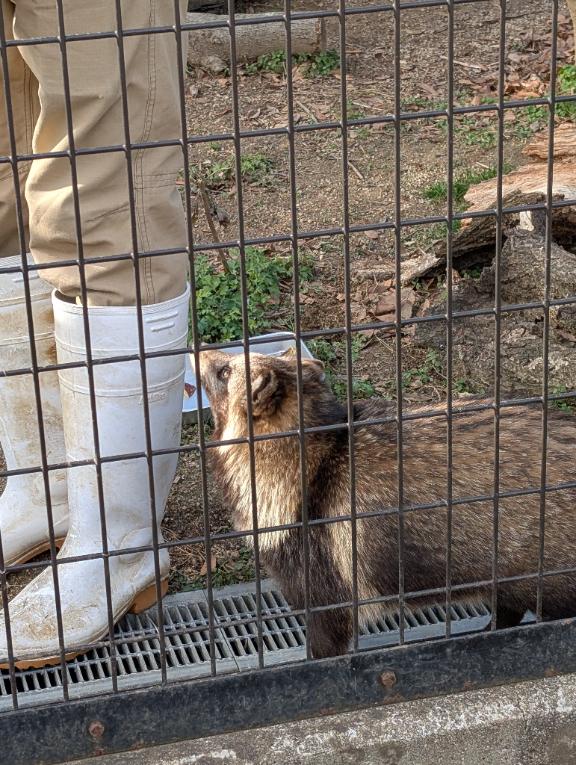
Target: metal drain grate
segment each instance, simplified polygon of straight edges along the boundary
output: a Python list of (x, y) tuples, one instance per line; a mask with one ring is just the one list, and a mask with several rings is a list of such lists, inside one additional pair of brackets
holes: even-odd
[[(262, 599), (261, 609), (264, 620), (262, 624), (263, 651), (268, 663), (283, 662), (304, 657), (305, 642), (304, 619), (293, 616), (289, 606), (281, 592), (273, 587), (271, 582), (264, 582), (261, 595)], [(257, 617), (257, 606), (255, 592), (246, 590), (244, 584), (237, 593), (231, 588), (226, 588), (226, 595), (214, 599), (214, 609), (217, 615), (217, 620), (239, 667), (254, 666), (258, 651), (258, 629), (255, 621), (248, 621)]]
[[(208, 604), (205, 590), (169, 596), (164, 602), (165, 644), (169, 681), (210, 675), (210, 639), (208, 627)], [(258, 664), (258, 631), (255, 621), (257, 609), (254, 584), (241, 584), (214, 591), (215, 653), (217, 672), (231, 672), (254, 667)], [(128, 615), (116, 626), (115, 635), (125, 641), (117, 647), (117, 672), (119, 689), (158, 683), (160, 674), (160, 646), (155, 609), (140, 615)], [(263, 649), (265, 665), (305, 659), (305, 634), (303, 618), (293, 615), (287, 601), (271, 580), (262, 582)], [(110, 650), (104, 648), (91, 651), (67, 664), (66, 672), (70, 697), (77, 697), (101, 693), (112, 689)], [(23, 671), (16, 672), (18, 699), (22, 705), (43, 703), (62, 698), (62, 670), (58, 667)], [(446, 612), (444, 607), (437, 605), (405, 611), (405, 640), (410, 641), (444, 636)], [(391, 612), (362, 630), (359, 641), (361, 649), (397, 644), (399, 634), (399, 616)], [(482, 604), (452, 606), (452, 634), (484, 629), (490, 619), (490, 610)], [(0, 710), (12, 709), (11, 682), (6, 670), (0, 672)]]

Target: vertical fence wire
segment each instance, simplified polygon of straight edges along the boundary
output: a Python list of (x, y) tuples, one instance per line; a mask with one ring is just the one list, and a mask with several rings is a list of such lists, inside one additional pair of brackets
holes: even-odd
[(495, 363), (494, 368), (494, 410), (493, 417), (494, 437), (493, 498), (492, 517), (493, 531), (491, 573), (492, 582), (491, 595), (491, 629), (496, 629), (498, 614), (498, 598), (500, 507), (500, 430), (501, 398), (501, 339), (502, 305), (501, 290), (503, 222), (504, 133), (505, 67), (506, 43), (506, 26), (507, 0), (500, 0), (499, 9), (499, 43), (497, 106), (498, 129), (497, 148), (496, 203), (494, 270), (495, 268), (494, 333)]
[(448, 30), (447, 134), (447, 219), (446, 242), (446, 284), (447, 288), (446, 309), (446, 432), (447, 439), (446, 448), (447, 473), (446, 488), (446, 600), (446, 637), (450, 637), (452, 626), (451, 592), (452, 548), (452, 524), (453, 508), (452, 503), (453, 483), (453, 384), (453, 264), (453, 225), (454, 137), (454, 0), (447, 0)]
[[(80, 205), (76, 148), (75, 144), (72, 109), (63, 0), (57, 0), (58, 32), (62, 71), (70, 169), (74, 216), (83, 317), (83, 326), (86, 348), (86, 364), (92, 420), (92, 433), (94, 441), (94, 462), (96, 474), (101, 531), (103, 548), (102, 552), (104, 572), (110, 647), (112, 659), (111, 664), (111, 672), (113, 691), (117, 692), (117, 663), (116, 650), (113, 642), (114, 625), (109, 563), (106, 516), (103, 487), (101, 454), (99, 436), (91, 338), (88, 311), (88, 293), (84, 259), (84, 249)], [(62, 605), (58, 589), (55, 594), (59, 626), (62, 622)], [(64, 662), (65, 650), (62, 644), (60, 661)], [(63, 676), (66, 669), (63, 665)]]
[(198, 454), (201, 476), (201, 488), (204, 542), (206, 558), (206, 579), (210, 665), (211, 674), (215, 675), (217, 671), (216, 662), (216, 637), (214, 621), (214, 603), (211, 558), (212, 541), (210, 530), (210, 513), (207, 474), (207, 452), (205, 444), (204, 421), (204, 403), (202, 395), (200, 368), (200, 339), (198, 329), (197, 296), (195, 274), (193, 218), (193, 207), (191, 193), (191, 176), (185, 96), (184, 67), (183, 63), (185, 59), (184, 52), (183, 35), (192, 34), (182, 30), (180, 14), (180, 0), (174, 0), (175, 28), (180, 110), (180, 140), (183, 158), (184, 187), (187, 237), (187, 251), (190, 273), (192, 350), (195, 364), (195, 383), (198, 405), (197, 415), (198, 431)]
[(144, 334), (140, 264), (141, 258), (137, 226), (135, 204), (135, 188), (132, 157), (132, 148), (128, 101), (121, 0), (115, 0), (117, 28), (118, 63), (119, 63), (126, 165), (130, 210), (130, 226), (131, 234), (138, 333), (138, 349), (142, 386), (142, 401), (144, 420), (145, 442), (145, 450), (150, 498), (150, 511), (156, 594), (157, 601), (155, 607), (157, 615), (159, 638), (159, 648), (161, 668), (161, 680), (164, 685), (167, 681), (167, 663), (160, 561), (158, 514), (154, 477), (154, 464), (146, 363), (146, 347)]
[[(310, 625), (310, 546), (308, 518), (308, 481), (306, 455), (306, 445), (304, 409), (304, 396), (302, 370), (299, 249), (298, 242), (298, 214), (294, 106), (292, 59), (291, 0), (284, 0), (285, 39), (286, 53), (286, 68), (288, 147), (291, 234), (290, 241), (293, 272), (294, 308), (294, 330), (296, 349), (297, 374), (296, 378), (297, 390), (298, 431), (300, 475), (302, 537), (304, 570), (303, 574), (304, 586), (304, 617), (306, 626)], [(310, 637), (310, 629), (307, 629), (305, 635), (305, 647), (307, 660), (311, 658)]]
[(231, 68), (230, 72), (232, 101), (234, 144), (234, 158), (237, 200), (238, 226), (238, 245), (240, 269), (240, 283), (242, 318), (242, 338), (245, 364), (249, 460), (250, 472), (250, 485), (255, 566), (258, 664), (260, 669), (264, 666), (260, 561), (260, 550), (257, 499), (257, 485), (251, 379), (250, 372), (250, 350), (249, 343), (250, 333), (248, 299), (248, 292), (244, 219), (242, 165), (240, 161), (242, 157), (240, 119), (240, 101), (238, 83), (238, 62), (236, 40), (235, 0), (228, 0)]
[[(353, 392), (352, 319), (350, 232), (348, 143), (347, 88), (346, 29), (346, 0), (339, 0), (339, 34), (341, 81), (340, 95), (341, 127), (342, 203), (345, 312), (345, 339), (346, 383), (347, 392), (346, 399), (348, 438), (348, 449), (349, 489), (352, 567), (352, 599), (353, 649), (358, 650), (359, 631), (358, 626), (359, 619), (358, 606), (358, 561), (357, 538), (355, 440)], [(399, 326), (401, 314), (397, 312), (396, 319)]]
[(404, 526), (404, 486), (403, 463), (403, 386), (402, 363), (402, 333), (401, 316), (402, 304), (401, 295), (402, 269), (401, 265), (402, 247), (401, 154), (401, 131), (402, 123), (400, 118), (401, 110), (401, 7), (400, 0), (393, 0), (394, 28), (394, 42), (393, 46), (394, 64), (394, 214), (396, 298), (395, 309), (396, 373), (396, 386), (397, 404), (396, 408), (397, 450), (397, 472), (398, 555), (399, 641), (402, 646), (405, 639), (405, 574), (404, 543), (405, 539)]
[[(44, 492), (46, 497), (48, 513), (51, 511), (49, 482), (46, 467), (46, 454), (43, 436), (42, 404), (41, 400), (34, 337), (34, 327), (30, 291), (26, 269), (26, 242), (20, 180), (18, 170), (18, 157), (13, 115), (11, 85), (9, 77), (9, 69), (4, 12), (4, 5), (0, 3), (0, 52), (3, 74), (4, 97), (9, 136), (11, 166), (15, 198), (19, 243), (21, 253), (24, 290), (29, 341), (30, 345), (35, 401), (35, 406), (39, 422), (39, 431), (41, 451), (41, 458), (43, 462)], [(11, 622), (10, 617), (7, 577), (2, 540), (0, 534), (0, 556), (2, 605), (5, 622), (5, 628), (12, 703), (13, 709), (17, 709), (19, 705), (17, 691)], [(53, 523), (49, 522), (49, 527), (51, 534), (51, 556), (53, 560), (55, 545)], [(54, 567), (54, 575), (57, 584), (57, 574)]]
[(538, 564), (536, 614), (538, 620), (542, 620), (544, 613), (543, 593), (544, 585), (544, 564), (545, 542), (548, 435), (549, 356), (550, 336), (550, 301), (552, 270), (551, 256), (552, 248), (552, 214), (554, 163), (554, 148), (557, 76), (556, 68), (558, 21), (558, 0), (552, 0), (551, 48), (550, 53), (550, 77), (548, 125), (546, 209), (545, 213), (545, 274), (544, 297), (543, 352), (542, 411), (541, 461)]

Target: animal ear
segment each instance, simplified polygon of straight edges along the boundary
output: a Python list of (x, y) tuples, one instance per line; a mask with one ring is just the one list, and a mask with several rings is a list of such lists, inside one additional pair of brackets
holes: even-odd
[(304, 375), (308, 377), (308, 379), (314, 379), (320, 382), (324, 382), (326, 378), (324, 363), (317, 359), (302, 359), (302, 368)]
[(252, 408), (252, 412), (255, 417), (273, 414), (277, 407), (281, 393), (278, 377), (272, 368), (258, 373), (252, 381), (251, 390)]

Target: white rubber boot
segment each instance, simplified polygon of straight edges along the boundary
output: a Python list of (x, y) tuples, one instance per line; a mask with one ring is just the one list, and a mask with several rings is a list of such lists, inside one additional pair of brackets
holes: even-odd
[[(49, 548), (49, 535), (44, 478), (41, 471), (8, 477), (5, 489), (0, 498), (0, 528), (5, 565), (24, 562)], [(0, 376), (0, 440), (8, 470), (41, 467), (40, 442), (33, 375), (19, 375), (11, 377)], [(24, 276), (20, 273), (0, 274), (0, 371), (10, 371), (32, 367), (24, 288)], [(38, 367), (56, 363), (53, 314), (51, 300), (52, 287), (38, 277), (37, 271), (30, 271), (29, 276)], [(58, 464), (66, 462), (59, 387), (57, 372), (40, 373), (41, 402), (48, 464)], [(68, 528), (66, 470), (50, 471), (50, 495), (57, 546), (61, 546)], [(21, 256), (1, 259), (0, 267), (20, 266)]]
[[(68, 471), (70, 530), (58, 558), (98, 554), (98, 559), (60, 564), (58, 570), (65, 651), (68, 657), (84, 651), (86, 645), (107, 636), (109, 625), (105, 583), (100, 506), (95, 465), (70, 467)], [(93, 366), (101, 457), (142, 453), (146, 448), (142, 379), (139, 360)], [(153, 544), (148, 466), (145, 457), (102, 463), (102, 475), (108, 551), (123, 550)], [(58, 662), (59, 645), (52, 569), (46, 569), (9, 603), (13, 648), (19, 668)], [(183, 354), (146, 359), (149, 414), (153, 449), (178, 448), (180, 440), (185, 361)], [(154, 553), (136, 552), (109, 557), (113, 620), (117, 621), (128, 610), (140, 611), (156, 602)], [(60, 371), (64, 427), (68, 459), (72, 462), (95, 458), (93, 431), (87, 370), (80, 367)], [(136, 307), (92, 307), (88, 309), (93, 358), (108, 358), (138, 353), (138, 331)], [(176, 299), (142, 308), (145, 346), (147, 353), (185, 347), (188, 321), (188, 292)], [(59, 363), (86, 359), (82, 307), (62, 301), (56, 294), (53, 300)], [(177, 465), (178, 453), (156, 456), (153, 460), (157, 529), (161, 541), (160, 524)], [(168, 550), (160, 549), (160, 576), (166, 591), (169, 566)], [(6, 666), (7, 654), (4, 624), (0, 622), (0, 665)]]

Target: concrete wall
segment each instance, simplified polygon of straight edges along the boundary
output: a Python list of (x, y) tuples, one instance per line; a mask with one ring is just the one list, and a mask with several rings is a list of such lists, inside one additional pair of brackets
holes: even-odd
[(179, 743), (147, 750), (81, 761), (85, 765), (221, 765), (397, 765), (576, 765), (576, 674), (561, 677), (371, 709)]

